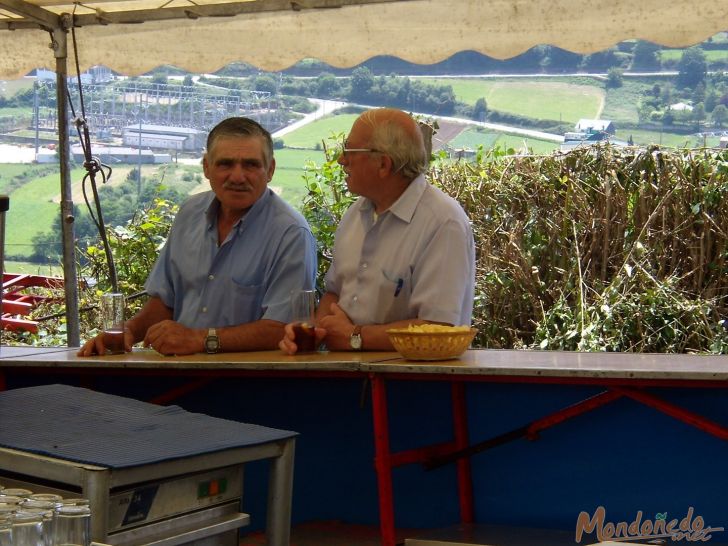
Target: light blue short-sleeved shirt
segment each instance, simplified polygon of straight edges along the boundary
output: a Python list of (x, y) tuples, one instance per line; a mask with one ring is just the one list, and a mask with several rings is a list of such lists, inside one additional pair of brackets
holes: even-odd
[(219, 203), (211, 191), (195, 195), (182, 205), (174, 221), (167, 240), (145, 285), (148, 293), (161, 299), (165, 305), (173, 309), (173, 319), (190, 328), (224, 327), (265, 319), (286, 323), (290, 321), (290, 296), (293, 290), (314, 289), (316, 270), (316, 246), (308, 224), (302, 216), (268, 188), (241, 220), (236, 223), (221, 246), (217, 245), (217, 214)]
[(355, 324), (381, 324), (414, 318), (457, 325), (471, 325), (475, 276), (475, 255), (473, 233), (468, 217), (456, 201), (420, 176), (410, 183), (407, 189), (391, 207), (375, 219), (373, 202), (361, 196), (345, 214), (336, 232), (332, 264), (326, 276), (326, 291), (338, 294), (339, 304)]

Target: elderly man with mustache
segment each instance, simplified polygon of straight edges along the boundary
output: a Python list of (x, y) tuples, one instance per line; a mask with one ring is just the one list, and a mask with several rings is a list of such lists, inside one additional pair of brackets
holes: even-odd
[[(212, 190), (191, 196), (180, 208), (166, 242), (145, 285), (149, 298), (141, 310), (125, 323), (124, 345), (127, 352), (139, 341), (165, 355), (205, 352), (262, 350), (275, 348), (283, 335), (284, 325), (290, 321), (290, 295), (294, 290), (313, 289), (317, 264), (315, 241), (304, 218), (267, 187), (276, 169), (270, 133), (253, 120), (237, 117), (223, 120), (209, 134), (202, 168)], [(78, 353), (81, 357), (105, 353), (103, 337), (99, 335), (85, 343)]]

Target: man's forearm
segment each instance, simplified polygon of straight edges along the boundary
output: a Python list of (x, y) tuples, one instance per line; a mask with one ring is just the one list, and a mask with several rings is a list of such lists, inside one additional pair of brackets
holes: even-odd
[(143, 340), (149, 327), (164, 320), (171, 320), (173, 316), (173, 311), (163, 303), (159, 297), (151, 296), (147, 301), (139, 312), (133, 317), (126, 321), (126, 328), (131, 331), (134, 337), (134, 344)]
[(280, 322), (266, 319), (261, 319), (256, 321), (236, 326), (226, 327), (217, 329), (217, 334), (220, 340), (220, 347), (223, 352), (232, 352), (277, 349), (279, 341), (284, 337), (284, 324)]
[(362, 345), (362, 349), (367, 350), (393, 351), (394, 349), (386, 332), (390, 329), (405, 328), (409, 325), (422, 324), (429, 322), (419, 319), (410, 319), (384, 324), (379, 324), (363, 325), (361, 329)]

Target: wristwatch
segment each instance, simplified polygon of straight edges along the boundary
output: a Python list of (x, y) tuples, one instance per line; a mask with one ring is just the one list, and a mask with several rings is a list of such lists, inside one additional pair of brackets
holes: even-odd
[(214, 354), (220, 352), (220, 342), (215, 328), (209, 328), (206, 336), (204, 342), (205, 349), (208, 354)]
[(361, 325), (355, 325), (354, 330), (350, 337), (350, 346), (352, 350), (357, 351), (363, 350), (362, 349)]

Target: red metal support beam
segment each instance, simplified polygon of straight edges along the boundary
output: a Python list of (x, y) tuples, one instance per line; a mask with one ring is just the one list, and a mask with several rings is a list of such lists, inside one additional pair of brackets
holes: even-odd
[(700, 415), (670, 403), (660, 398), (642, 390), (620, 387), (612, 387), (611, 390), (653, 408), (694, 427), (723, 440), (728, 440), (728, 428), (723, 426)]
[[(451, 394), (453, 417), (453, 426), (456, 450), (465, 449), (469, 444), (465, 387), (464, 383), (460, 381), (451, 382)], [(470, 458), (462, 458), (457, 461), (457, 474), (459, 498), (461, 517), (461, 523), (468, 524), (474, 522), (474, 500), (471, 471)]]
[(372, 373), (370, 377), (372, 392), (372, 401), (375, 456), (374, 462), (376, 471), (379, 497), (380, 529), (382, 546), (396, 546), (393, 498), (392, 475), (392, 465), (389, 441), (389, 429), (387, 411), (386, 389), (385, 380), (381, 375)]

